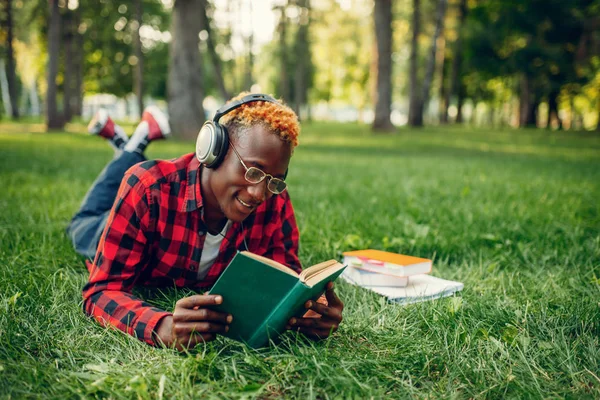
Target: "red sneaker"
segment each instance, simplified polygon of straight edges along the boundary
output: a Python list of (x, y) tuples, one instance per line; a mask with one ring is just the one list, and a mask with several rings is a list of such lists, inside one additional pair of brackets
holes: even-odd
[(96, 113), (89, 123), (87, 128), (89, 133), (93, 135), (97, 135), (107, 139), (117, 148), (122, 148), (127, 142), (129, 138), (121, 127), (115, 123), (109, 116), (107, 111), (101, 108)]
[(87, 127), (89, 133), (93, 135), (98, 135), (104, 137), (108, 139), (112, 139), (115, 136), (114, 123), (110, 118), (106, 110), (101, 108), (96, 113), (89, 123)]
[(142, 117), (142, 121), (147, 122), (148, 126), (148, 140), (150, 141), (159, 139), (163, 139), (169, 137), (171, 132), (169, 124), (168, 119), (164, 113), (156, 106), (152, 105), (153, 106), (146, 107), (143, 113)]

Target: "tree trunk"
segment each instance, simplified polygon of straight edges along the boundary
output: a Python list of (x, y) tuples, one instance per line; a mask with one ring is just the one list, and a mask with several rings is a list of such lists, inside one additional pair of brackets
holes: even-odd
[(207, 34), (207, 50), (212, 62), (215, 75), (215, 79), (221, 96), (224, 100), (228, 100), (231, 96), (226, 88), (223, 73), (222, 62), (216, 51), (211, 22), (209, 15), (209, 8), (210, 4), (205, 0), (203, 0), (204, 12), (202, 16), (202, 29), (206, 30)]
[[(463, 123), (463, 115), (462, 111), (465, 98), (465, 89), (464, 85), (460, 79), (459, 78), (458, 84), (457, 103), (456, 108), (457, 106), (457, 112), (456, 116), (455, 123), (459, 124)], [(474, 100), (474, 104), (476, 104), (475, 102)]]
[(487, 125), (490, 127), (494, 127), (495, 121), (495, 115), (496, 107), (494, 107), (494, 103), (492, 102), (488, 102), (490, 103), (483, 103), (488, 106), (487, 115)]
[(15, 70), (15, 63), (13, 47), (13, 32), (12, 9), (12, 0), (4, 0), (5, 5), (6, 29), (6, 71), (11, 110), (11, 116), (14, 120), (19, 118), (19, 114), (17, 88), (17, 80)]
[(71, 111), (72, 115), (82, 117), (83, 99), (83, 86), (84, 62), (83, 35), (79, 31), (79, 26), (81, 23), (81, 6), (74, 11), (75, 15), (74, 23), (75, 35), (75, 53), (74, 58), (75, 76), (73, 80), (73, 84), (74, 96)]
[(559, 91), (554, 90), (549, 94), (548, 101), (548, 113), (547, 128), (550, 129), (552, 128), (552, 120), (554, 116), (557, 122), (557, 127), (560, 131), (562, 128), (562, 122), (559, 115), (558, 110), (558, 103), (557, 99), (559, 95)]
[(455, 122), (458, 123), (462, 123), (462, 105), (464, 101), (464, 91), (461, 95), (462, 90), (461, 85), (462, 78), (461, 73), (463, 53), (463, 28), (467, 13), (467, 0), (461, 0), (459, 7), (458, 34), (454, 48), (450, 87), (450, 98), (457, 97), (457, 116)]
[(137, 26), (134, 26), (133, 44), (134, 55), (137, 61), (136, 65), (134, 67), (134, 91), (136, 95), (139, 113), (140, 119), (144, 109), (144, 102), (143, 98), (144, 94), (144, 77), (143, 79), (144, 62), (140, 32), (143, 21), (143, 7), (142, 0), (135, 0), (134, 5), (134, 16)]
[[(8, 88), (8, 81), (6, 71), (6, 64), (4, 59), (0, 58), (0, 86), (2, 99), (2, 103), (8, 115), (12, 115), (12, 109), (9, 91)], [(0, 110), (1, 112), (1, 107)]]
[(202, 66), (199, 49), (199, 34), (201, 26), (201, 16), (205, 11), (201, 0), (176, 0), (172, 11), (171, 30), (172, 39), (169, 49), (168, 94), (168, 107), (171, 127), (174, 136), (185, 139), (195, 139), (205, 120), (205, 114), (203, 106), (204, 92), (202, 81)]
[[(600, 98), (598, 98), (596, 99), (597, 115), (598, 119), (597, 120), (596, 131), (599, 132), (600, 132)], [(600, 89), (599, 87), (598, 89)]]
[(520, 107), (520, 127), (536, 127), (536, 122), (537, 110), (535, 96), (533, 88), (533, 83), (530, 77), (524, 74), (521, 80)]
[(423, 125), (421, 109), (422, 109), (417, 72), (418, 52), (418, 39), (420, 32), (420, 0), (413, 0), (412, 31), (412, 35), (410, 57), (409, 64), (410, 62), (409, 83), (410, 93), (408, 123), (410, 126), (417, 127)]
[(48, 56), (47, 79), (46, 110), (46, 118), (47, 130), (56, 129), (62, 129), (64, 126), (63, 116), (59, 114), (57, 100), (57, 89), (56, 79), (58, 72), (59, 62), (60, 40), (61, 17), (58, 4), (58, 0), (49, 0), (50, 12), (50, 18), (48, 30)]
[(392, 86), (391, 81), (392, 60), (391, 56), (392, 48), (392, 0), (375, 0), (374, 17), (374, 24), (377, 48), (377, 70), (375, 108), (375, 114), (372, 129), (376, 131), (392, 131), (394, 127), (391, 122), (391, 102), (392, 98), (391, 91)]
[[(440, 124), (448, 124), (449, 92), (448, 88), (446, 84), (446, 78), (448, 66), (448, 61), (446, 57), (446, 47), (444, 44), (444, 49), (442, 59), (442, 63), (440, 75), (440, 93), (439, 95), (440, 99), (439, 116)], [(445, 45), (445, 39), (444, 42)]]
[(279, 93), (285, 102), (288, 102), (290, 95), (289, 90), (290, 86), (289, 81), (289, 77), (287, 71), (287, 51), (288, 51), (286, 42), (287, 28), (287, 18), (285, 12), (287, 5), (287, 0), (283, 4), (279, 9), (280, 11), (280, 18), (278, 26), (279, 40), (280, 66), (280, 88)]
[[(434, 36), (433, 35), (429, 58), (427, 63), (424, 80), (421, 107), (421, 113), (424, 114), (427, 110), (430, 98), (430, 91), (434, 73), (437, 49), (437, 42), (443, 31), (444, 27), (444, 22), (447, 3), (447, 0), (438, 0), (436, 11), (436, 16)], [(422, 115), (420, 119), (423, 119)]]
[(63, 113), (65, 122), (70, 122), (72, 118), (72, 104), (74, 103), (76, 94), (74, 89), (75, 69), (75, 36), (74, 21), (72, 12), (68, 9), (63, 19), (63, 43), (65, 51), (64, 58), (63, 100)]
[(310, 21), (309, 0), (299, 0), (298, 5), (300, 9), (300, 24), (298, 28), (295, 45), (296, 49), (296, 67), (295, 72), (294, 109), (299, 119), (302, 106), (307, 103), (308, 93), (308, 68), (310, 64), (310, 57), (311, 57), (309, 45), (308, 32)]

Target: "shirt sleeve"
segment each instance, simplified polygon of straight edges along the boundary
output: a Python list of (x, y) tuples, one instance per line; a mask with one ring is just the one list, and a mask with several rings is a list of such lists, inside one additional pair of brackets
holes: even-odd
[(160, 320), (171, 313), (156, 308), (132, 295), (132, 290), (138, 278), (148, 264), (147, 251), (150, 220), (149, 203), (145, 188), (136, 175), (133, 167), (125, 175), (98, 246), (97, 254), (91, 267), (89, 280), (83, 289), (84, 311), (105, 326), (113, 326), (150, 344), (154, 344), (153, 333)]
[(298, 255), (299, 243), (299, 231), (296, 223), (295, 216), (291, 201), (286, 191), (285, 194), (282, 194), (284, 202), (279, 215), (279, 225), (275, 231), (271, 240), (270, 246), (265, 256), (266, 257), (288, 266), (299, 274), (302, 270)]

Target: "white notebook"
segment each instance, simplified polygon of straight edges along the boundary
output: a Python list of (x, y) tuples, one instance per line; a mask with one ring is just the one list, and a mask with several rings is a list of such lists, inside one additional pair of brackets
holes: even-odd
[(390, 301), (402, 304), (408, 304), (431, 300), (452, 295), (454, 293), (463, 289), (465, 284), (459, 282), (442, 279), (426, 274), (411, 275), (407, 287), (397, 287), (375, 286), (359, 285), (347, 276), (341, 274), (341, 278), (352, 284), (363, 287), (381, 295), (386, 297)]

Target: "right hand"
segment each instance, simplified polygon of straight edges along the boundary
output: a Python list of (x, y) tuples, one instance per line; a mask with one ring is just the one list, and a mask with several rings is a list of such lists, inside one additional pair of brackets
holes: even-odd
[(215, 311), (208, 307), (221, 304), (223, 300), (221, 295), (194, 295), (178, 300), (172, 316), (168, 316), (162, 319), (157, 329), (157, 335), (161, 342), (170, 347), (173, 346), (179, 350), (183, 350), (187, 348), (192, 348), (199, 343), (214, 340), (217, 334), (221, 334), (227, 332), (232, 319), (231, 314)]

